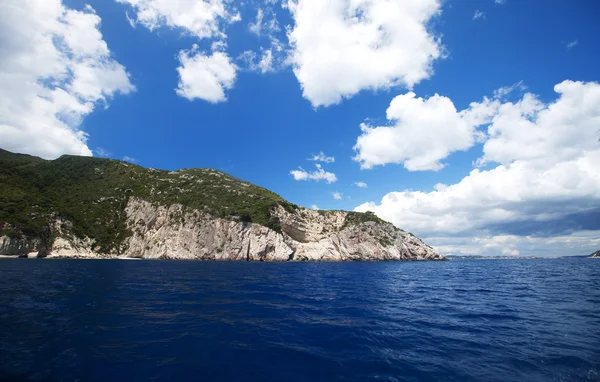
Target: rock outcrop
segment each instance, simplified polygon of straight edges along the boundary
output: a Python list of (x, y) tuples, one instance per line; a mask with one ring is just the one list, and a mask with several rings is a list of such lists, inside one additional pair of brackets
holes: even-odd
[(32, 240), (17, 237), (1, 236), (0, 239), (0, 256), (6, 256), (27, 257), (30, 253), (35, 252), (37, 253), (38, 249), (40, 246), (39, 240), (36, 239)]
[(441, 260), (445, 259), (417, 238), (370, 213), (335, 211), (313, 211), (296, 205), (267, 189), (214, 169), (194, 168), (171, 171), (148, 168), (110, 159), (65, 155), (52, 161), (0, 149), (0, 256), (36, 257), (174, 259), (269, 261)]
[(292, 213), (280, 206), (273, 207), (272, 214), (279, 222), (280, 230), (274, 230), (258, 224), (219, 218), (200, 211), (187, 209), (181, 205), (159, 206), (138, 198), (130, 198), (125, 209), (127, 225), (132, 234), (124, 242), (122, 253), (100, 254), (96, 252), (93, 240), (77, 238), (61, 230), (65, 222), (58, 222), (52, 226), (53, 241), (49, 250), (45, 254), (42, 240), (20, 240), (1, 237), (0, 254), (9, 255), (29, 254), (52, 258), (61, 257), (88, 258), (116, 257), (151, 259), (228, 260), (247, 261), (343, 261), (446, 260), (416, 237), (386, 222), (380, 221), (349, 222), (350, 213), (342, 211), (315, 211), (298, 207)]
[(597, 251), (591, 254), (588, 258), (600, 258), (600, 250)]

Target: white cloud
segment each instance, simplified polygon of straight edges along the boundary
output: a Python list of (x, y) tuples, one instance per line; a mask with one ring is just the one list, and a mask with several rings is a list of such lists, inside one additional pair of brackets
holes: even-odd
[(254, 22), (249, 24), (249, 28), (250, 32), (256, 34), (258, 37), (261, 33), (262, 25), (263, 21), (264, 13), (263, 15), (263, 10), (259, 8), (257, 12), (256, 18)]
[(210, 56), (198, 51), (198, 46), (195, 44), (191, 50), (184, 50), (180, 51), (179, 56), (180, 65), (177, 69), (180, 78), (176, 93), (181, 96), (189, 100), (202, 99), (212, 103), (222, 102), (226, 100), (225, 90), (229, 90), (233, 87), (236, 77), (236, 71), (237, 67), (232, 63), (228, 55), (223, 52), (213, 52)]
[(112, 156), (112, 153), (109, 151), (101, 147), (97, 147), (94, 151), (93, 149), (93, 154), (98, 157), (102, 157), (107, 158)]
[(0, 141), (5, 149), (54, 159), (62, 154), (93, 155), (87, 144), (87, 134), (79, 128), (83, 118), (92, 112), (99, 102), (106, 108), (110, 99), (117, 93), (129, 93), (135, 90), (124, 67), (113, 59), (99, 29), (101, 20), (89, 5), (82, 12), (64, 7), (60, 0), (5, 0), (0, 15), (0, 109)]
[(526, 90), (527, 88), (522, 80), (510, 86), (501, 87), (493, 92), (495, 98), (499, 99), (503, 99), (514, 92), (522, 92)]
[(121, 159), (124, 161), (132, 163), (137, 163), (137, 159), (129, 156), (125, 156)]
[(263, 74), (276, 71), (287, 66), (286, 59), (287, 54), (286, 47), (277, 39), (277, 34), (281, 29), (277, 20), (276, 14), (273, 8), (273, 2), (266, 1), (266, 7), (257, 9), (257, 14), (254, 22), (249, 23), (249, 31), (257, 36), (261, 41), (268, 40), (266, 44), (263, 43), (257, 51), (248, 50), (243, 52), (238, 58), (244, 62), (247, 69), (251, 71), (259, 72)]
[(458, 183), (451, 185), (438, 184), (432, 192), (414, 191), (389, 192), (379, 203), (366, 203), (356, 208), (357, 212), (371, 210), (381, 217), (424, 236), (440, 237), (438, 243), (443, 244), (443, 237), (455, 235), (479, 236), (483, 235), (554, 236), (582, 230), (600, 230), (600, 165), (600, 84), (564, 81), (553, 88), (560, 96), (553, 103), (544, 103), (532, 94), (526, 94), (516, 103), (506, 102), (497, 107), (484, 144), (480, 164), (497, 165), (489, 170), (475, 169)]
[(597, 231), (581, 231), (566, 235), (558, 235), (550, 237), (537, 237), (512, 235), (482, 236), (474, 237), (470, 236), (460, 237), (429, 237), (426, 242), (442, 254), (449, 255), (526, 255), (549, 256), (553, 257), (562, 256), (580, 256), (590, 254), (600, 248), (600, 237)]
[[(216, 40), (211, 43), (211, 51), (214, 52), (223, 52), (226, 50), (227, 46), (227, 45), (226, 41), (222, 40)], [(193, 48), (197, 50), (196, 45), (193, 45)]]
[(495, 4), (497, 4), (501, 5), (505, 4), (506, 0), (495, 0)]
[(439, 170), (445, 166), (440, 161), (453, 152), (469, 149), (480, 137), (476, 127), (489, 123), (500, 104), (498, 100), (485, 99), (479, 103), (472, 103), (469, 108), (458, 112), (450, 99), (437, 94), (427, 99), (417, 98), (414, 92), (395, 97), (391, 102), (386, 113), (388, 120), (392, 122), (391, 126), (372, 127), (366, 123), (361, 124), (362, 135), (358, 137), (354, 148), (357, 154), (354, 158), (365, 169), (390, 163), (402, 163), (408, 171)]
[(131, 24), (140, 24), (152, 30), (162, 27), (177, 28), (184, 30), (189, 34), (199, 38), (224, 38), (225, 34), (220, 27), (221, 20), (227, 23), (235, 22), (241, 19), (239, 13), (228, 6), (230, 2), (222, 0), (116, 0), (117, 2), (130, 5), (136, 13), (135, 20), (128, 16)]
[[(274, 1), (266, 1), (264, 8), (259, 8), (256, 12), (256, 18), (248, 26), (249, 31), (257, 36), (261, 42), (260, 48), (256, 51), (248, 50), (244, 52), (237, 58), (243, 60), (248, 70), (263, 74), (277, 71), (287, 66), (287, 51), (285, 46), (278, 40), (277, 34), (281, 29), (277, 20), (277, 15), (273, 9)], [(269, 40), (266, 44), (264, 40)]]
[[(273, 36), (270, 36), (270, 40), (271, 48), (274, 52), (278, 53), (281, 55), (286, 54), (286, 46), (277, 38)], [(282, 65), (288, 65), (288, 63), (284, 62), (283, 61)]]
[(362, 188), (366, 188), (368, 187), (367, 183), (360, 181), (354, 183), (357, 187)]
[(338, 192), (333, 192), (335, 193), (332, 193), (333, 198), (336, 200), (342, 200), (343, 198), (342, 194)]
[(550, 165), (586, 158), (600, 150), (600, 85), (596, 83), (588, 83), (564, 81), (553, 88), (561, 96), (553, 104), (545, 104), (534, 95), (528, 93), (517, 103), (505, 103), (500, 107), (492, 125), (488, 129), (489, 138), (483, 147), (484, 155), (481, 162), (495, 162), (507, 165), (520, 160), (537, 167), (546, 168)]
[(313, 155), (309, 158), (308, 159), (312, 161), (315, 161), (327, 163), (334, 163), (335, 161), (335, 157), (325, 155), (322, 151), (319, 154), (315, 155)]
[(319, 210), (319, 208), (316, 204), (312, 204), (310, 208), (313, 210)]
[(472, 19), (472, 20), (483, 19), (485, 20), (485, 13), (479, 10), (476, 10)]
[(254, 22), (249, 23), (249, 28), (250, 32), (260, 37), (265, 32), (269, 37), (274, 33), (280, 31), (279, 23), (276, 18), (276, 14), (271, 7), (267, 7), (263, 8), (259, 8)]
[(324, 180), (328, 183), (332, 183), (337, 181), (337, 178), (335, 174), (330, 172), (325, 171), (320, 164), (315, 164), (317, 170), (310, 172), (306, 171), (300, 167), (300, 170), (293, 170), (289, 172), (294, 178), (294, 179), (299, 181), (308, 180), (313, 180), (317, 181)]
[[(191, 36), (201, 39), (213, 39), (211, 46), (212, 55), (199, 51), (198, 45), (194, 44), (191, 50), (181, 50), (178, 57), (180, 65), (177, 69), (179, 76), (179, 83), (175, 93), (189, 100), (202, 99), (212, 103), (224, 102), (227, 98), (225, 92), (232, 88), (236, 78), (237, 67), (233, 63), (225, 51), (227, 45), (225, 41), (226, 37), (225, 29), (227, 25), (240, 21), (241, 17), (235, 6), (228, 0), (115, 0), (121, 3), (130, 5), (136, 14), (135, 20), (127, 14), (128, 20), (132, 26), (139, 24), (151, 30), (164, 27), (181, 30)], [(262, 67), (268, 67), (267, 56), (261, 62)]]
[(132, 28), (136, 29), (136, 21), (131, 17), (130, 17), (128, 12), (125, 12), (126, 19)]
[(274, 70), (273, 67), (273, 55), (271, 49), (267, 49), (262, 52), (261, 60), (258, 63), (258, 69), (259, 69), (261, 73), (266, 73)]
[(245, 51), (236, 58), (245, 64), (241, 67), (245, 67), (248, 70), (256, 72), (263, 74), (276, 71), (280, 68), (280, 61), (277, 56), (271, 49), (260, 48), (260, 55), (253, 51), (249, 50)]
[(287, 4), (294, 20), (294, 26), (287, 32), (292, 49), (290, 61), (293, 65), (295, 74), (302, 87), (304, 96), (316, 107), (338, 103), (344, 98), (349, 98), (362, 90), (379, 90), (401, 85), (411, 87), (432, 75), (432, 61), (442, 56), (443, 48), (440, 42), (428, 29), (429, 22), (440, 12), (440, 0), (376, 0), (362, 1), (340, 0), (289, 0)]
[(577, 44), (578, 46), (578, 39), (575, 40), (567, 43), (567, 49), (570, 49), (576, 46)]

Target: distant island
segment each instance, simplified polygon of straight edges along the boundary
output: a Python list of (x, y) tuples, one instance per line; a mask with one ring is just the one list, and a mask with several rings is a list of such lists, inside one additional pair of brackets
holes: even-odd
[(520, 260), (537, 259), (537, 256), (530, 256), (526, 257), (524, 256), (504, 255), (496, 256), (474, 255), (448, 255), (447, 258), (451, 260), (490, 260), (494, 259), (499, 260), (497, 259), (506, 260)]
[(261, 261), (336, 261), (447, 260), (411, 233), (402, 230), (370, 213), (310, 210), (288, 202), (275, 193), (213, 169), (186, 169), (171, 171), (151, 169), (116, 160), (66, 155), (51, 161), (28, 155), (16, 154), (0, 149), (0, 256), (37, 257), (180, 259)]
[(579, 255), (561, 256), (564, 258), (600, 258), (600, 250), (591, 254), (585, 255)]

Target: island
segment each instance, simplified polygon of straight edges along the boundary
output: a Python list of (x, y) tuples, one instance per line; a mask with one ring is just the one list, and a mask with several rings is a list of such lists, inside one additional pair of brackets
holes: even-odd
[(600, 258), (600, 250), (597, 251), (588, 256), (588, 258)]
[(273, 192), (214, 169), (196, 168), (168, 171), (142, 167), (123, 161), (101, 158), (66, 155), (54, 160), (46, 160), (33, 156), (13, 153), (0, 149), (0, 256), (54, 258), (123, 258), (260, 261), (338, 261), (447, 260), (410, 232), (402, 230), (370, 213), (312, 210), (292, 204)]

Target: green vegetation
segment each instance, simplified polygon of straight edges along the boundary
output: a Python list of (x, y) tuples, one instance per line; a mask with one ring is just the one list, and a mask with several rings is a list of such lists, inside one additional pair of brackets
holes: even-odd
[[(187, 169), (173, 172), (150, 169), (115, 160), (65, 155), (53, 161), (48, 161), (26, 155), (15, 154), (0, 149), (0, 233), (15, 237), (21, 234), (30, 237), (37, 237), (49, 223), (57, 218), (72, 222), (72, 233), (78, 237), (87, 236), (95, 240), (100, 252), (119, 251), (123, 240), (131, 234), (126, 227), (124, 209), (130, 197), (138, 197), (157, 205), (181, 204), (186, 207), (203, 211), (216, 216), (261, 224), (280, 231), (278, 220), (272, 218), (268, 210), (280, 203), (289, 212), (299, 207), (285, 201), (275, 193), (212, 169)], [(2, 229), (3, 223), (11, 225)]]
[[(58, 219), (72, 223), (63, 227), (67, 232), (81, 238), (85, 236), (95, 240), (98, 252), (122, 252), (123, 240), (131, 234), (126, 225), (125, 207), (131, 197), (141, 198), (156, 205), (180, 204), (191, 210), (196, 209), (218, 217), (239, 221), (257, 223), (281, 233), (279, 219), (270, 215), (270, 210), (278, 204), (292, 214), (300, 207), (288, 202), (273, 192), (212, 169), (187, 169), (172, 171), (149, 169), (116, 160), (66, 155), (50, 162), (30, 155), (15, 154), (0, 149), (0, 235), (40, 237), (50, 224)], [(382, 221), (374, 215), (350, 212), (346, 225), (369, 221)]]
[(364, 213), (356, 212), (348, 212), (344, 225), (344, 228), (348, 226), (357, 225), (366, 222), (370, 222), (385, 223), (385, 221), (376, 216), (373, 212), (369, 211)]

